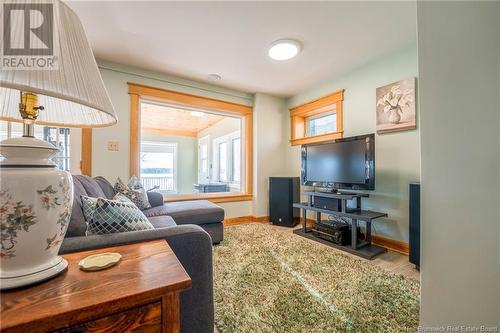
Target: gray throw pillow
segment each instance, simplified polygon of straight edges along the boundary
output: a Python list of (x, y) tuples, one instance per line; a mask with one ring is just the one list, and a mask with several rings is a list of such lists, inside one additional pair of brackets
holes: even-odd
[(153, 225), (149, 221), (143, 213), (138, 209), (136, 205), (123, 195), (119, 193), (112, 200), (103, 198), (93, 198), (81, 195), (81, 201), (85, 219), (87, 223), (87, 228), (86, 235), (104, 234), (154, 229)]
[(129, 180), (127, 184), (128, 187), (132, 189), (142, 189), (144, 188), (142, 184), (136, 176), (134, 174)]
[[(124, 183), (119, 177), (114, 186), (115, 193), (120, 193), (124, 195), (132, 201), (140, 210), (144, 210), (150, 208), (151, 206), (149, 202), (146, 190), (142, 186), (138, 180), (128, 183), (132, 184), (134, 188), (132, 188)], [(135, 176), (130, 180), (132, 181)]]

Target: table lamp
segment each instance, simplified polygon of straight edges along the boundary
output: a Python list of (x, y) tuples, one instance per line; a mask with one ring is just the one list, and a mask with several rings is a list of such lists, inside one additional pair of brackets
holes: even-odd
[[(116, 124), (117, 118), (101, 77), (90, 46), (78, 16), (66, 5), (58, 0), (49, 2), (53, 7), (46, 6), (47, 1), (30, 1), (25, 8), (22, 2), (17, 2), (13, 8), (3, 3), (4, 20), (12, 10), (28, 10), (29, 14), (22, 16), (26, 20), (32, 19), (27, 28), (38, 27), (49, 22), (48, 28), (38, 30), (54, 36), (52, 46), (56, 54), (50, 68), (0, 68), (0, 120), (23, 122), (23, 137), (3, 140), (0, 144), (0, 153), (4, 158), (0, 163), (0, 213), (1, 235), (0, 270), (0, 286), (1, 290), (19, 287), (49, 279), (65, 270), (68, 263), (57, 254), (65, 235), (72, 211), (73, 197), (73, 183), (70, 173), (58, 169), (50, 159), (59, 150), (51, 144), (34, 138), (34, 123), (70, 127), (101, 127)], [(30, 47), (31, 42), (26, 42), (36, 30), (26, 34), (23, 24), (13, 24), (10, 32), (3, 32), (4, 43), (9, 42), (17, 47)], [(5, 51), (10, 45), (4, 44), (2, 57), (7, 57)], [(28, 57), (33, 57), (41, 47), (37, 47)], [(47, 59), (47, 52), (40, 59)], [(11, 21), (17, 16), (11, 15)], [(11, 38), (6, 42), (7, 35)], [(43, 41), (44, 36), (38, 35)]]

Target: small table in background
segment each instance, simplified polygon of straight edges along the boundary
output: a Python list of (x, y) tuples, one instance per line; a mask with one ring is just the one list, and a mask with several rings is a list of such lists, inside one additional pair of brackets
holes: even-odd
[[(131, 331), (150, 332), (180, 332), (179, 293), (191, 287), (191, 280), (165, 240), (146, 242), (63, 255), (69, 264), (67, 271), (55, 278), (37, 285), (1, 293), (0, 331), (5, 332), (45, 332), (50, 331), (79, 332), (127, 332)], [(122, 256), (121, 261), (113, 267), (98, 272), (84, 272), (79, 269), (78, 262), (87, 256), (104, 252), (119, 252)]]

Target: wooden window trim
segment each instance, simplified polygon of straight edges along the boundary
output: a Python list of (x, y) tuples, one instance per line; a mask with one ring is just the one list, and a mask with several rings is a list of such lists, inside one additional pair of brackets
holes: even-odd
[(169, 195), (165, 196), (166, 201), (209, 200), (213, 202), (224, 202), (249, 201), (253, 199), (253, 107), (235, 103), (199, 96), (128, 82), (128, 91), (130, 98), (130, 165), (129, 163), (130, 176), (139, 174), (140, 116), (140, 102), (141, 98), (177, 105), (192, 107), (240, 116), (243, 120), (245, 133), (245, 192), (236, 194), (203, 194)]
[(159, 88), (128, 82), (128, 93), (132, 95), (136, 95), (163, 102), (191, 107), (231, 113), (237, 115), (243, 115), (252, 114), (254, 108), (245, 105), (199, 96)]
[(238, 194), (212, 194), (208, 193), (204, 194), (198, 193), (199, 194), (171, 195), (164, 195), (164, 200), (167, 202), (172, 202), (194, 200), (208, 200), (215, 203), (233, 202), (248, 201), (253, 201), (253, 195), (244, 193)]
[(82, 175), (92, 176), (92, 128), (82, 128), (82, 143), (81, 158), (80, 167)]
[[(291, 121), (291, 137), (290, 141), (292, 146), (328, 141), (344, 137), (343, 136), (343, 107), (344, 89), (331, 94), (298, 106), (289, 110)], [(307, 135), (307, 120), (312, 117), (316, 117), (322, 114), (328, 114), (332, 112), (334, 108), (337, 118), (337, 131), (320, 135), (310, 136)]]

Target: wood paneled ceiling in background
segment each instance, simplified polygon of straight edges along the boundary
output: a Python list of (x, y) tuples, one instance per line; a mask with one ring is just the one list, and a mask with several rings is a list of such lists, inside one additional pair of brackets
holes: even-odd
[(203, 130), (214, 125), (225, 118), (224, 116), (198, 111), (191, 111), (168, 106), (164, 106), (156, 104), (143, 102), (141, 105), (141, 133), (151, 134), (197, 137), (198, 133)]

